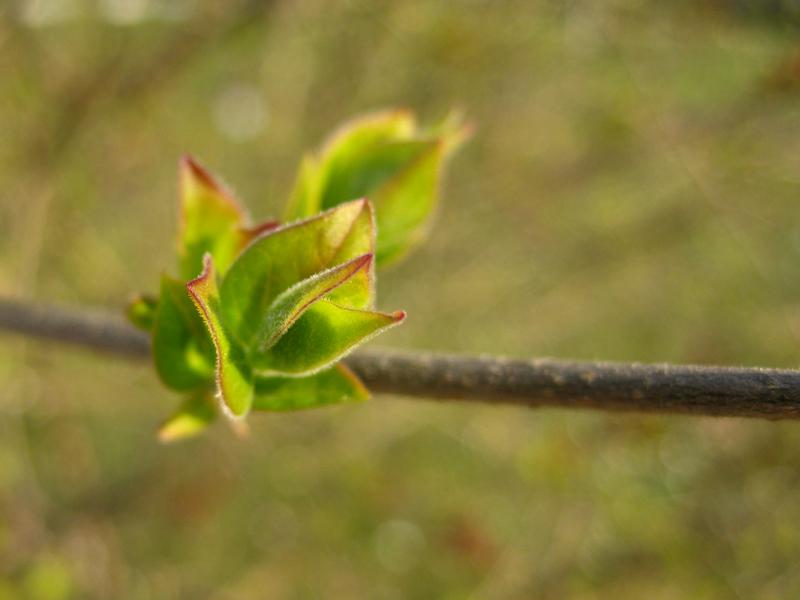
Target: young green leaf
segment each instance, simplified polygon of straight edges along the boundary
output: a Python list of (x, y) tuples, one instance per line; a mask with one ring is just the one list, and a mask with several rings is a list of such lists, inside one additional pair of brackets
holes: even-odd
[(369, 399), (369, 392), (362, 382), (342, 363), (307, 377), (260, 377), (256, 379), (253, 410), (268, 411), (290, 411), (346, 402), (363, 401)]
[[(323, 146), (318, 155), (306, 155), (300, 165), (296, 182), (288, 203), (285, 218), (291, 220), (308, 217), (322, 210), (322, 194), (331, 165), (348, 161), (353, 153), (393, 140), (410, 139), (415, 129), (415, 119), (413, 114), (406, 110), (391, 110), (377, 113), (354, 119), (344, 124), (331, 135)], [(342, 200), (350, 200), (361, 196), (358, 194)]]
[(416, 119), (412, 111), (405, 109), (390, 109), (369, 114), (352, 119), (339, 126), (328, 138), (321, 149), (321, 155), (328, 160), (336, 161), (360, 149), (375, 146), (388, 141), (405, 140), (412, 139), (417, 128)]
[[(350, 122), (333, 134), (319, 152), (304, 158), (287, 212), (290, 219), (303, 219), (284, 226), (271, 222), (248, 228), (246, 215), (231, 193), (192, 158), (183, 158), (180, 170), (180, 228), (178, 238), (180, 275), (188, 284), (163, 276), (159, 298), (140, 297), (128, 308), (128, 317), (140, 328), (152, 332), (154, 361), (159, 375), (169, 387), (192, 392), (184, 404), (161, 428), (158, 436), (166, 441), (194, 435), (209, 425), (218, 413), (212, 398), (214, 388), (224, 413), (241, 418), (250, 410), (292, 410), (368, 398), (367, 389), (344, 364), (334, 364), (361, 343), (404, 320), (405, 312), (375, 312), (374, 265), (398, 259), (423, 236), (435, 204), (438, 184), (445, 159), (465, 138), (466, 130), (457, 116), (424, 130), (418, 127), (410, 111), (391, 111)], [(240, 430), (245, 422), (233, 419), (230, 423)], [(368, 194), (376, 204), (376, 213), (365, 198)], [(382, 234), (376, 241), (376, 221)]]
[(415, 161), (434, 144), (436, 140), (402, 140), (398, 141), (385, 141), (377, 145), (354, 148), (350, 154), (341, 157), (335, 162), (325, 163), (326, 171), (325, 185), (321, 192), (320, 209), (326, 210), (352, 198), (369, 197), (372, 201), (375, 190), (403, 171), (406, 166)]
[(164, 384), (173, 389), (180, 390), (189, 390), (206, 387), (213, 381), (214, 350), (203, 322), (187, 294), (183, 283), (164, 275), (161, 281), (160, 297), (153, 324), (153, 339), (152, 350), (156, 370)]
[(379, 333), (399, 324), (406, 317), (404, 312), (385, 313), (344, 308), (324, 299), (313, 303), (276, 343), (265, 351), (253, 352), (252, 357), (254, 370), (261, 375), (289, 375), (300, 376), (310, 374), (322, 369), (342, 358), (356, 347)]
[(446, 159), (469, 134), (456, 112), (438, 125), (427, 130), (418, 128), (411, 113), (395, 111), (376, 114), (347, 124), (333, 135), (316, 156), (308, 156), (303, 162), (286, 212), (289, 218), (303, 217), (358, 197), (367, 197), (374, 201), (378, 223), (377, 258), (378, 267), (401, 257), (422, 238), (436, 204), (438, 183)]
[[(249, 348), (255, 345), (268, 310), (278, 296), (296, 284), (330, 268), (374, 252), (373, 218), (370, 205), (367, 201), (359, 200), (344, 204), (310, 219), (284, 226), (259, 237), (247, 247), (231, 266), (221, 285), (222, 306), (225, 313), (225, 322), (241, 342)], [(341, 284), (336, 291), (337, 297), (347, 297), (352, 306), (369, 306), (372, 297), (371, 270), (367, 269), (361, 275)]]
[(187, 278), (194, 277), (202, 269), (202, 258), (206, 252), (210, 252), (220, 264), (226, 265), (234, 258), (239, 242), (238, 231), (246, 217), (244, 211), (230, 192), (196, 161), (192, 157), (186, 156), (180, 162), (180, 197), (181, 203), (179, 236), (180, 273)]
[(279, 225), (273, 220), (251, 228), (246, 226), (248, 218), (245, 211), (230, 192), (193, 158), (186, 156), (180, 162), (180, 225), (178, 239), (181, 276), (188, 279), (195, 276), (201, 271), (203, 255), (208, 252), (213, 256), (218, 270), (224, 272), (241, 249), (253, 238)]
[(445, 150), (444, 142), (435, 142), (427, 145), (425, 150), (393, 177), (378, 187), (372, 196), (376, 205), (381, 208), (376, 213), (377, 227), (381, 234), (376, 257), (379, 264), (389, 264), (399, 259), (423, 238), (429, 225), (429, 218), (436, 205), (442, 163)]
[(171, 442), (191, 437), (200, 433), (213, 423), (217, 416), (217, 412), (208, 393), (198, 393), (187, 398), (175, 413), (168, 418), (158, 429), (158, 439), (163, 442)]
[(212, 256), (208, 253), (204, 259), (204, 269), (200, 276), (185, 285), (201, 314), (211, 336), (216, 352), (216, 377), (217, 391), (223, 406), (233, 416), (240, 417), (245, 415), (251, 407), (253, 396), (253, 380), (250, 365), (245, 352), (228, 332), (222, 322), (220, 300)]
[(372, 254), (367, 254), (350, 261), (312, 276), (294, 285), (279, 295), (270, 306), (259, 328), (257, 337), (260, 348), (265, 349), (275, 344), (278, 340), (312, 304), (342, 285), (360, 272), (368, 272), (372, 259)]

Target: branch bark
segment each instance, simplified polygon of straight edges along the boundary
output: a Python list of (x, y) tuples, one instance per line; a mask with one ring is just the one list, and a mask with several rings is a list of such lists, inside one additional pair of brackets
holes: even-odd
[[(364, 350), (351, 355), (345, 361), (374, 392), (438, 400), (460, 400), (539, 407), (589, 408), (597, 410), (789, 419), (800, 419), (800, 371), (792, 370), (626, 363), (564, 361), (551, 359), (518, 360), (501, 358)], [(148, 359), (150, 352), (149, 338), (117, 317), (105, 313), (29, 303), (22, 300), (0, 299), (0, 330), (52, 341), (74, 345), (130, 359)]]

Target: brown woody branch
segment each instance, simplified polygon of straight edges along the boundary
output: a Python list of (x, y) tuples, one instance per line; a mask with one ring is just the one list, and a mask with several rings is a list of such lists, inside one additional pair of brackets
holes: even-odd
[[(566, 361), (549, 359), (519, 360), (499, 358), (362, 350), (347, 358), (346, 362), (374, 392), (439, 400), (456, 400), (541, 407), (588, 408), (599, 410), (791, 419), (800, 418), (800, 371), (773, 369)], [(22, 300), (0, 299), (0, 330), (52, 341), (75, 345), (127, 358), (147, 359), (150, 353), (149, 338), (116, 316), (55, 306), (30, 304)]]

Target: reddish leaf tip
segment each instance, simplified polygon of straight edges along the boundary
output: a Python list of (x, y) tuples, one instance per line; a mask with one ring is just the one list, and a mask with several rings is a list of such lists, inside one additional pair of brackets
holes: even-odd
[(211, 254), (207, 252), (203, 258), (203, 270), (198, 276), (186, 283), (187, 290), (194, 300), (198, 303), (202, 303), (202, 302), (198, 295), (196, 288), (202, 286), (208, 281), (213, 269), (213, 260)]
[(189, 154), (185, 154), (181, 156), (180, 163), (181, 170), (190, 172), (192, 176), (199, 180), (205, 185), (213, 189), (219, 189), (221, 187), (215, 179), (206, 168), (201, 165), (198, 160)]
[(407, 314), (406, 311), (402, 310), (398, 310), (391, 313), (391, 317), (398, 323), (402, 321), (406, 318)]
[(356, 258), (353, 262), (356, 266), (355, 272), (362, 269), (362, 268), (367, 267), (371, 264), (374, 259), (374, 253), (368, 253)]
[(179, 162), (180, 178), (179, 185), (183, 191), (185, 184), (184, 174), (188, 174), (192, 178), (199, 182), (204, 187), (219, 195), (241, 219), (246, 219), (246, 212), (240, 204), (231, 190), (217, 178), (193, 156), (187, 153), (182, 155)]

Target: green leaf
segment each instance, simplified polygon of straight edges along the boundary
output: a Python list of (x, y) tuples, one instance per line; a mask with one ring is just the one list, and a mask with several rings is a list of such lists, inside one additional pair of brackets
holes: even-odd
[(188, 438), (198, 434), (205, 430), (216, 419), (217, 413), (212, 400), (207, 393), (199, 393), (186, 399), (175, 413), (171, 416), (158, 428), (158, 439), (163, 442), (171, 442)]
[(185, 155), (180, 164), (180, 224), (178, 242), (181, 276), (187, 279), (195, 277), (201, 270), (203, 257), (207, 252), (212, 255), (219, 271), (224, 272), (244, 246), (255, 237), (278, 226), (277, 222), (269, 221), (252, 228), (246, 226), (247, 214), (230, 192), (193, 158)]
[(437, 202), (439, 182), (445, 148), (443, 143), (432, 143), (411, 162), (406, 165), (404, 169), (376, 189), (372, 196), (378, 209), (376, 213), (377, 227), (381, 233), (377, 249), (377, 262), (381, 265), (386, 265), (399, 259), (424, 238), (429, 226), (430, 218)]
[[(246, 347), (251, 348), (255, 345), (263, 321), (269, 308), (279, 295), (296, 284), (332, 267), (374, 252), (374, 227), (371, 207), (368, 202), (360, 200), (344, 204), (310, 219), (279, 228), (257, 238), (243, 251), (230, 268), (221, 285), (221, 296), (226, 323), (234, 334)], [(369, 306), (372, 300), (371, 269), (339, 286), (336, 292), (336, 298), (344, 298), (353, 306)]]
[(339, 306), (327, 300), (320, 300), (311, 305), (286, 333), (271, 347), (265, 351), (255, 352), (252, 356), (254, 370), (261, 375), (306, 375), (320, 370), (340, 359), (356, 347), (379, 333), (399, 324), (405, 317), (405, 312), (385, 313), (352, 309)]
[[(377, 113), (354, 119), (343, 124), (326, 141), (318, 155), (307, 155), (301, 163), (296, 183), (288, 204), (285, 216), (287, 220), (308, 217), (322, 210), (322, 197), (328, 174), (335, 165), (349, 162), (353, 153), (368, 150), (379, 144), (394, 140), (409, 139), (414, 132), (415, 122), (413, 114), (405, 110), (391, 110)], [(359, 194), (341, 200), (346, 201), (364, 196)]]
[(302, 163), (287, 211), (290, 218), (307, 216), (317, 211), (331, 208), (354, 198), (367, 197), (374, 202), (378, 227), (376, 263), (380, 267), (400, 258), (423, 238), (437, 201), (437, 188), (446, 158), (468, 137), (469, 131), (457, 113), (452, 113), (438, 125), (427, 129), (419, 129), (409, 112), (395, 111), (375, 115), (349, 123), (335, 133), (316, 156), (308, 156)]
[(213, 379), (214, 349), (204, 324), (188, 295), (184, 284), (164, 274), (161, 281), (161, 291), (153, 326), (153, 356), (157, 373), (166, 386), (178, 390), (189, 390), (208, 386)]
[[(211, 424), (218, 411), (212, 395), (215, 388), (221, 411), (238, 418), (253, 410), (292, 410), (368, 398), (368, 391), (344, 364), (335, 364), (355, 347), (405, 319), (405, 312), (375, 312), (374, 270), (377, 260), (384, 262), (401, 257), (423, 234), (433, 209), (444, 158), (464, 139), (465, 129), (455, 117), (426, 130), (418, 128), (412, 114), (404, 110), (376, 114), (347, 124), (330, 137), (319, 153), (305, 156), (287, 211), (291, 218), (306, 218), (283, 226), (271, 221), (249, 228), (246, 215), (231, 193), (192, 158), (183, 158), (180, 170), (180, 227), (178, 239), (180, 275), (187, 283), (163, 276), (159, 298), (140, 297), (131, 304), (127, 315), (135, 325), (153, 334), (153, 357), (160, 377), (171, 388), (193, 392), (176, 413), (161, 426), (159, 437), (166, 441), (192, 436)], [(367, 194), (381, 207), (377, 217)], [(376, 222), (381, 226), (381, 239), (376, 241)], [(231, 424), (240, 429), (245, 423), (232, 419)]]
[(227, 265), (233, 258), (239, 243), (238, 230), (245, 219), (245, 213), (231, 193), (194, 159), (186, 155), (180, 162), (180, 204), (181, 202), (179, 237), (180, 271), (183, 277), (188, 278), (196, 276), (202, 268), (202, 260), (205, 253), (210, 252), (220, 264)]
[(138, 328), (146, 332), (152, 331), (155, 321), (158, 304), (158, 299), (152, 296), (146, 295), (140, 295), (133, 299), (129, 304), (126, 310), (126, 316), (131, 323)]
[(211, 255), (207, 254), (204, 259), (204, 268), (201, 275), (185, 285), (192, 299), (198, 308), (211, 336), (216, 352), (216, 377), (217, 391), (223, 406), (233, 416), (239, 417), (245, 415), (251, 407), (253, 396), (253, 381), (250, 366), (244, 351), (228, 332), (223, 324), (217, 280)]
[(382, 142), (381, 144), (354, 149), (351, 153), (325, 165), (327, 170), (324, 189), (321, 194), (321, 209), (328, 209), (353, 198), (367, 197), (371, 199), (376, 189), (390, 180), (434, 145), (435, 141), (415, 141)]
[(369, 391), (353, 372), (342, 363), (314, 374), (303, 378), (291, 377), (264, 377), (256, 379), (255, 394), (253, 410), (268, 411), (291, 411), (345, 402), (364, 401), (369, 398)]
[(436, 204), (438, 183), (443, 164), (444, 144), (438, 140), (386, 142), (379, 145), (356, 149), (349, 155), (327, 166), (326, 184), (320, 200), (321, 208), (330, 208), (349, 198), (367, 196), (375, 205), (378, 236), (376, 250), (377, 265), (382, 266), (402, 256), (423, 238), (430, 217)]
[(332, 133), (323, 145), (321, 153), (327, 160), (337, 161), (360, 149), (374, 146), (388, 141), (412, 139), (417, 128), (415, 116), (409, 109), (393, 109), (373, 113), (352, 119), (344, 123)]
[[(272, 346), (312, 304), (342, 285), (360, 272), (368, 272), (372, 261), (372, 254), (366, 254), (351, 261), (316, 274), (294, 285), (279, 295), (273, 302), (267, 311), (262, 323), (259, 327), (257, 338), (262, 349)], [(353, 288), (352, 293), (357, 294), (360, 290)]]

